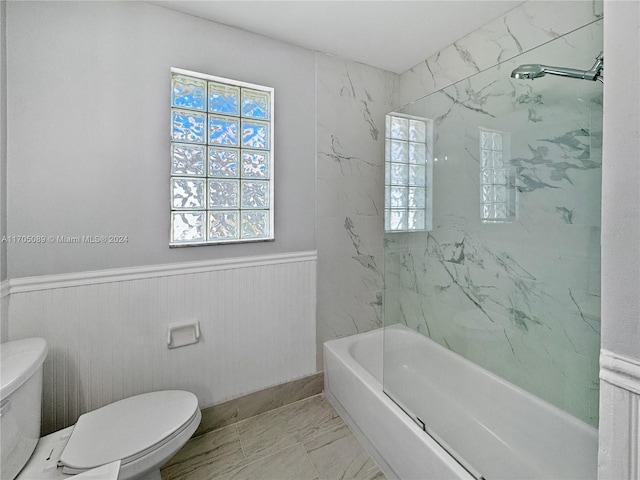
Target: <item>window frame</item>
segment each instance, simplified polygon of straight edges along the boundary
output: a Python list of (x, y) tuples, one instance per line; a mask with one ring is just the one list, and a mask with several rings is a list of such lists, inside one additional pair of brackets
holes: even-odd
[[(275, 168), (274, 147), (275, 103), (274, 88), (247, 82), (202, 73), (179, 68), (171, 67), (170, 72), (170, 86), (171, 98), (169, 104), (169, 134), (170, 138), (169, 151), (169, 244), (170, 248), (263, 242), (275, 241), (275, 229), (274, 225), (275, 217), (274, 207), (275, 203)], [(243, 209), (241, 197), (242, 185), (241, 159), (243, 150), (257, 150), (253, 148), (242, 147), (242, 135), (241, 126), (244, 119), (269, 124), (268, 148), (258, 150), (268, 154), (269, 159), (268, 166), (269, 171), (268, 178), (263, 180), (257, 178), (254, 180), (268, 182), (269, 207), (260, 210), (268, 212), (269, 231), (267, 236), (256, 238), (242, 238), (242, 211), (250, 211), (256, 209)], [(224, 115), (217, 112), (210, 112), (208, 106), (208, 82), (214, 82), (237, 87), (266, 92), (269, 94), (269, 120), (242, 116), (242, 106), (240, 102), (238, 116), (226, 115), (231, 118), (237, 119), (240, 126), (238, 133), (238, 146), (209, 144), (209, 115)], [(204, 176), (191, 176), (190, 179), (203, 179), (205, 184), (205, 205), (200, 209), (174, 208), (173, 201), (173, 183), (175, 178), (187, 178), (183, 175), (173, 174), (173, 144), (186, 144), (204, 147), (205, 155)], [(207, 85), (204, 110), (190, 109), (173, 105), (173, 75), (181, 75), (205, 81)], [(205, 116), (204, 135), (205, 143), (191, 143), (173, 138), (173, 110), (180, 110), (200, 113)], [(176, 242), (173, 238), (174, 212), (205, 212), (205, 240)], [(227, 210), (209, 208), (209, 182), (216, 179), (223, 180), (238, 180), (238, 207)], [(209, 151), (211, 147), (226, 149), (230, 148), (237, 149), (238, 155), (238, 176), (233, 178), (209, 176)], [(238, 238), (216, 240), (209, 238), (209, 230), (210, 212), (238, 211)]]

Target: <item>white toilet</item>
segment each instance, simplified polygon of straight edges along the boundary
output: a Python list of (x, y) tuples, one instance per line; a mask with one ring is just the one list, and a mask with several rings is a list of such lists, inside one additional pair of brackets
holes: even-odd
[(195, 395), (185, 391), (159, 391), (129, 397), (80, 416), (75, 425), (40, 438), (43, 363), (48, 349), (45, 339), (31, 338), (1, 344), (0, 376), (1, 386), (0, 390), (1, 480), (34, 480), (65, 479), (77, 474), (76, 479), (124, 480), (128, 479), (143, 480), (160, 479), (160, 467), (187, 442), (200, 423), (201, 415)]

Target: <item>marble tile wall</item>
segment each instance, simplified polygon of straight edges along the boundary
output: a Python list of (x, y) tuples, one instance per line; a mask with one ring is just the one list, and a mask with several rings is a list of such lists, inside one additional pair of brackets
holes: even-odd
[(396, 74), (318, 52), (317, 61), (317, 218), (318, 282), (317, 299), (317, 335), (318, 369), (322, 369), (322, 344), (327, 340), (366, 331), (382, 326), (382, 302), (384, 186), (384, 115), (393, 109), (398, 88)]
[(526, 2), (503, 17), (468, 35), (400, 75), (321, 53), (317, 53), (317, 165), (316, 169), (318, 274), (317, 319), (318, 369), (322, 368), (322, 343), (327, 340), (366, 331), (382, 325), (383, 281), (383, 248), (384, 114), (423, 97), (435, 91), (596, 20), (602, 16), (602, 0)]
[[(383, 118), (385, 114), (435, 91), (596, 20), (602, 16), (602, 0), (556, 2), (527, 2), (427, 59), (399, 76), (367, 66), (319, 53), (317, 57), (317, 227), (318, 269), (317, 318), (318, 368), (321, 368), (321, 346), (324, 341), (369, 330), (382, 325), (383, 253)], [(568, 206), (559, 206), (554, 218), (577, 222)], [(584, 227), (588, 232), (587, 248), (596, 249), (597, 230)], [(416, 301), (409, 293), (397, 306), (408, 311)], [(455, 238), (457, 229), (452, 227), (448, 236)], [(389, 265), (389, 271), (392, 276), (395, 267)], [(390, 304), (399, 299), (390, 298)], [(535, 115), (535, 105), (530, 114)]]
[(399, 81), (399, 105), (406, 105), (413, 101), (511, 58), (601, 18), (603, 14), (603, 0), (578, 0), (576, 1), (532, 1), (526, 2), (499, 18), (457, 41), (421, 62), (402, 74)]
[[(510, 79), (510, 71), (520, 64), (539, 63), (588, 69), (602, 49), (602, 21), (595, 22), (505, 63), (454, 84), (402, 110), (406, 113), (418, 114), (435, 120), (434, 142), (433, 201), (433, 231), (426, 234), (389, 234), (385, 239), (387, 250), (385, 261), (385, 322), (401, 321), (486, 368), (584, 420), (597, 426), (598, 408), (598, 357), (600, 338), (600, 191), (602, 156), (602, 84), (550, 76), (530, 82)], [(480, 127), (503, 132), (510, 142), (502, 154), (515, 177), (509, 187), (517, 193), (516, 220), (506, 223), (482, 223), (480, 217), (481, 179)]]

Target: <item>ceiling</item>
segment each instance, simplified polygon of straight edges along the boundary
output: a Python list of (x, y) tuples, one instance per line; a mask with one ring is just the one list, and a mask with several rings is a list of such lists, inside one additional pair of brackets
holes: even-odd
[(360, 1), (256, 0), (158, 0), (149, 2), (160, 6), (252, 32), (310, 49), (333, 54), (397, 73), (402, 73), (443, 48), (521, 4), (523, 0), (412, 0)]

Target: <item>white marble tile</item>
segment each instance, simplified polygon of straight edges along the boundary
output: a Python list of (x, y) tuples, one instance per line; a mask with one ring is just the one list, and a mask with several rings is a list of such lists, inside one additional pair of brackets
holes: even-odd
[[(412, 106), (415, 111), (422, 109), (436, 122), (434, 154), (441, 160), (434, 166), (434, 230), (419, 240), (399, 236), (387, 246), (385, 310), (388, 322), (400, 321), (531, 392), (589, 422), (596, 424), (597, 372), (591, 359), (599, 355), (599, 185), (601, 173), (601, 84), (548, 76), (528, 83), (509, 79), (510, 70), (521, 63), (544, 63), (589, 68), (601, 47), (601, 20), (494, 69), (486, 71), (451, 86)], [(483, 224), (480, 220), (480, 127), (505, 132), (504, 159), (513, 170), (517, 189), (516, 220), (507, 224)], [(439, 66), (464, 60), (470, 72), (480, 61), (471, 51), (453, 47), (438, 57)], [(523, 29), (535, 27), (535, 22), (521, 11)], [(541, 39), (555, 37), (548, 28), (538, 32)], [(487, 30), (469, 38), (489, 34)]]
[[(599, 189), (601, 133), (597, 120), (603, 106), (591, 101), (585, 89), (591, 85), (546, 78), (527, 83), (511, 81), (509, 72), (521, 63), (560, 64), (585, 69), (590, 68), (602, 37), (597, 25), (562, 38), (545, 51), (531, 49), (599, 19), (603, 12), (599, 1), (527, 2), (423, 61), (397, 78), (384, 72), (326, 55), (317, 56), (318, 78), (318, 301), (317, 316), (318, 342), (363, 331), (380, 326), (381, 271), (387, 270), (386, 304), (387, 322), (401, 321), (451, 347), (589, 421), (594, 420), (593, 367), (587, 359), (598, 339), (599, 269), (584, 260), (599, 252), (599, 196), (588, 193)], [(436, 143), (433, 187), (434, 230), (419, 241), (403, 238), (385, 256), (381, 250), (382, 240), (383, 144), (381, 140), (384, 114), (468, 77), (467, 80), (429, 97), (429, 117), (434, 119)], [(511, 133), (510, 165), (518, 169), (518, 220), (510, 225), (482, 225), (479, 214), (480, 182), (479, 126)], [(480, 73), (523, 52), (529, 52), (495, 69), (493, 78)], [(409, 113), (424, 114), (418, 102)], [(569, 371), (577, 381), (562, 381)], [(541, 268), (551, 263), (555, 269)]]
[(318, 338), (320, 342), (368, 331), (382, 326), (382, 291), (366, 293), (359, 295), (337, 297), (339, 301), (331, 304), (323, 304), (318, 306), (319, 326)]
[(366, 331), (380, 324), (380, 293), (382, 282), (382, 271), (384, 191), (384, 115), (393, 109), (397, 92), (397, 75), (329, 55), (317, 54), (318, 88), (317, 226), (318, 258), (318, 347), (320, 352), (323, 341), (359, 331)]
[(420, 63), (400, 76), (400, 88), (399, 105), (406, 105), (433, 92), (488, 68), (592, 22), (602, 17), (602, 1), (590, 1), (581, 1), (526, 2), (499, 18), (466, 36)]

